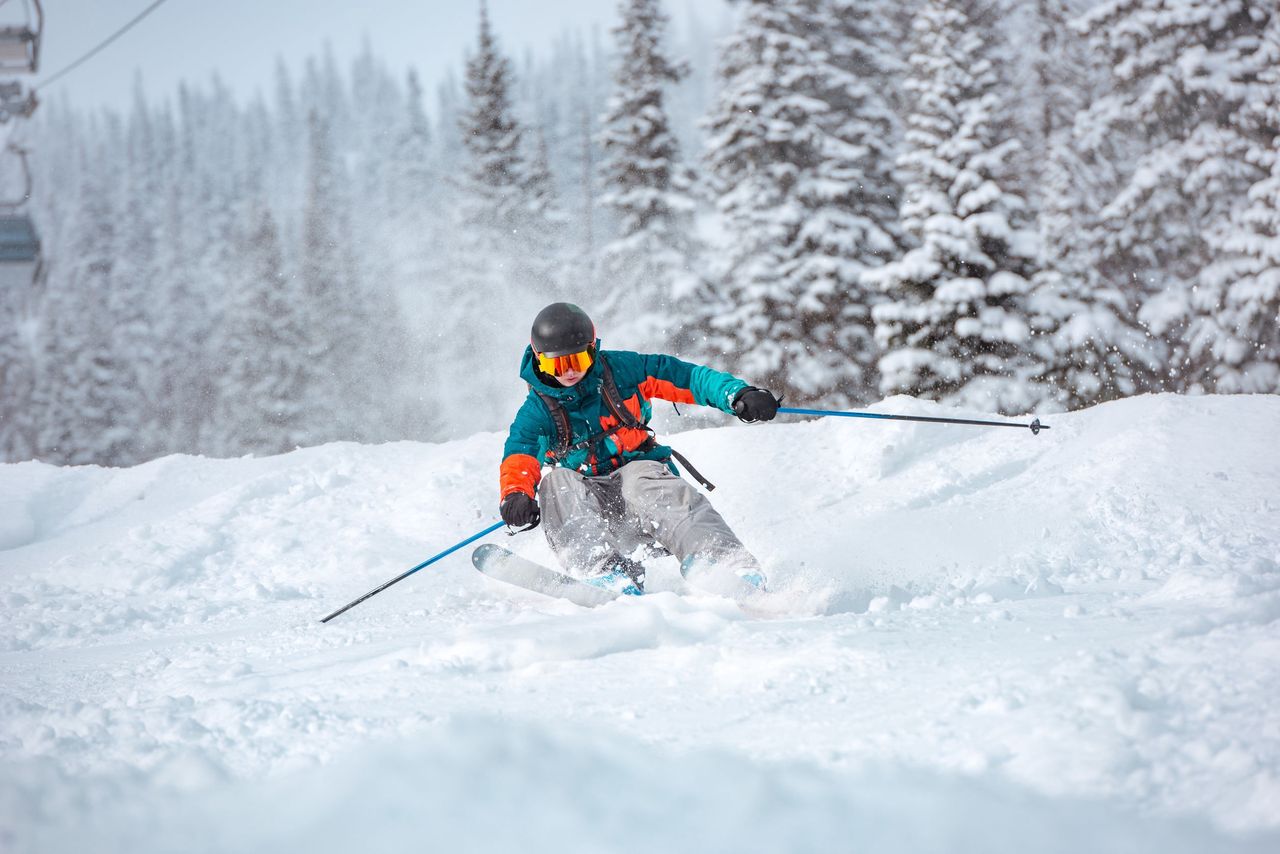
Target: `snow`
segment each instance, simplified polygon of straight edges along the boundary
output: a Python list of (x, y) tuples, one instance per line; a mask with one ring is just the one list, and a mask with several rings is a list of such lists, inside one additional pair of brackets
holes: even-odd
[[(0, 465), (0, 851), (464, 850), (587, 851), (1278, 851), (1280, 842), (1280, 498), (1276, 498), (1279, 398), (1143, 396), (1053, 417), (1047, 432), (836, 419), (685, 431), (674, 443), (719, 485), (712, 500), (763, 560), (778, 591), (766, 617), (745, 614), (732, 602), (683, 592), (672, 560), (651, 564), (653, 595), (587, 610), (499, 585), (473, 572), (463, 552), (425, 569), (325, 625), (317, 619), (494, 520), (498, 433), (443, 444), (325, 445), (275, 457), (220, 460), (175, 455), (129, 469)], [(883, 412), (991, 417), (896, 397), (874, 407)], [(543, 562), (551, 553), (537, 533), (497, 540)]]

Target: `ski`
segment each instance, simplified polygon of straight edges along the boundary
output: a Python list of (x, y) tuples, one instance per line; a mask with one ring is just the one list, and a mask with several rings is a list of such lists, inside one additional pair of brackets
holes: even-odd
[(472, 561), (475, 568), (488, 577), (551, 597), (563, 599), (584, 607), (596, 607), (617, 599), (620, 593), (592, 585), (525, 558), (495, 544), (483, 544), (472, 552)]
[[(593, 585), (518, 555), (498, 545), (484, 543), (472, 552), (472, 562), (476, 569), (488, 577), (554, 598), (559, 598), (584, 607), (595, 607), (616, 600), (622, 593)], [(751, 583), (740, 576), (731, 567), (699, 561), (687, 561), (681, 568), (681, 575), (690, 586), (701, 592), (734, 600), (740, 604), (758, 602), (765, 592), (764, 588)]]

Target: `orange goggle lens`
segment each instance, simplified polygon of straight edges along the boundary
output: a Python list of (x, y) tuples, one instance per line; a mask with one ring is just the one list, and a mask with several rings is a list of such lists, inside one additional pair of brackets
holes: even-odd
[(547, 356), (540, 354), (536, 354), (539, 370), (546, 374), (554, 376), (560, 376), (570, 371), (585, 372), (591, 367), (593, 360), (590, 350), (585, 350), (562, 356)]

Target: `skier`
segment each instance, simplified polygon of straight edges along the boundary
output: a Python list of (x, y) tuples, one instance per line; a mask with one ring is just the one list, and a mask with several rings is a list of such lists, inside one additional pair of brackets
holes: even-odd
[[(671, 553), (687, 568), (693, 561), (730, 569), (756, 588), (765, 585), (762, 568), (703, 494), (678, 476), (671, 448), (657, 443), (647, 424), (651, 414), (650, 398), (712, 406), (748, 422), (772, 420), (781, 401), (770, 392), (727, 374), (667, 356), (600, 349), (593, 322), (580, 307), (559, 301), (544, 308), (536, 317), (519, 372), (531, 390), (511, 425), (500, 468), (501, 518), (511, 527), (529, 531), (545, 519), (545, 536), (563, 565), (589, 583), (633, 595), (644, 592), (645, 567), (631, 556), (643, 547), (642, 557)], [(701, 478), (678, 454), (674, 454), (694, 476)], [(544, 478), (540, 470), (544, 463), (553, 467)]]

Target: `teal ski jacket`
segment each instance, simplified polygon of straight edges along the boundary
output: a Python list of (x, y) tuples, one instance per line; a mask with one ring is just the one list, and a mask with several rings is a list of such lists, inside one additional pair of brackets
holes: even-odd
[(500, 488), (502, 497), (519, 490), (534, 498), (544, 464), (567, 466), (587, 476), (606, 475), (630, 461), (645, 459), (670, 462), (671, 448), (650, 442), (651, 434), (645, 429), (623, 427), (589, 447), (572, 450), (561, 460), (554, 457), (560, 436), (554, 418), (538, 392), (554, 398), (563, 407), (572, 429), (572, 446), (619, 424), (604, 398), (601, 358), (607, 362), (624, 406), (639, 423), (646, 426), (652, 414), (651, 399), (715, 407), (732, 415), (734, 397), (749, 384), (735, 376), (668, 356), (617, 350), (601, 350), (596, 340), (597, 358), (583, 379), (570, 388), (548, 383), (537, 369), (532, 347), (526, 348), (519, 373), (530, 389), (510, 428), (500, 468)]

